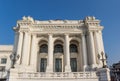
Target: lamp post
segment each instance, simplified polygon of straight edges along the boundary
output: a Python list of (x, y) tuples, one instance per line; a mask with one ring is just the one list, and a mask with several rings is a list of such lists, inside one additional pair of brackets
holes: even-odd
[(103, 66), (103, 68), (107, 68), (107, 65), (103, 62), (106, 62), (107, 58), (107, 56), (106, 54), (104, 59), (104, 54), (102, 50), (101, 54), (102, 58), (101, 59), (99, 53), (98, 56), (98, 60), (99, 58), (102, 62)]
[(16, 54), (16, 52), (12, 54), (11, 53), (10, 58), (12, 62), (11, 68), (16, 68), (14, 66), (17, 60), (18, 60), (20, 56)]

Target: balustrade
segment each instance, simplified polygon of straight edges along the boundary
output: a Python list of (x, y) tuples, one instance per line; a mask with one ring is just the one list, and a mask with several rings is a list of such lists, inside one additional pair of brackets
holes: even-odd
[(18, 78), (39, 78), (43, 79), (47, 78), (45, 79), (49, 78), (53, 79), (54, 78), (64, 78), (62, 79), (67, 78), (84, 78), (82, 79), (86, 78), (84, 79), (89, 78), (98, 78), (96, 74), (96, 72), (57, 72), (47, 73), (49, 72), (45, 73), (45, 72), (36, 73), (22, 72), (20, 73), (18, 73)]

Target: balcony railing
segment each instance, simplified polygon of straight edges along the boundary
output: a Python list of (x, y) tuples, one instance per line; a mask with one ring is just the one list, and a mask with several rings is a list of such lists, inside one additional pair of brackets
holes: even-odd
[(68, 78), (66, 79), (71, 78), (81, 78), (85, 79), (83, 78), (87, 79), (88, 77), (88, 79), (92, 78), (90, 79), (94, 78), (98, 78), (96, 74), (96, 72), (59, 72), (47, 73), (43, 72), (37, 73), (24, 72), (18, 73), (18, 78), (37, 78), (35, 79), (39, 78), (43, 79), (47, 78), (45, 79), (52, 78), (50, 79), (56, 78), (60, 79), (59, 78), (61, 79), (62, 77), (63, 79)]
[(0, 79), (3, 79), (7, 77), (7, 72), (4, 72), (0, 71)]

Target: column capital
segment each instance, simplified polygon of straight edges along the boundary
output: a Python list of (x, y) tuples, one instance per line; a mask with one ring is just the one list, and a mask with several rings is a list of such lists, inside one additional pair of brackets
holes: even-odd
[(21, 31), (17, 31), (15, 32), (24, 33)]
[(87, 34), (84, 32), (79, 35), (84, 36)]
[(92, 33), (94, 31), (88, 31), (88, 33)]
[(100, 31), (97, 32), (100, 34), (102, 34), (102, 32)]
[(69, 36), (69, 33), (66, 33), (63, 35), (68, 36)]
[(30, 35), (35, 36), (38, 35), (34, 33)]
[(53, 33), (48, 33), (48, 36), (53, 36)]
[(86, 35), (88, 35), (94, 31), (88, 31), (87, 30)]

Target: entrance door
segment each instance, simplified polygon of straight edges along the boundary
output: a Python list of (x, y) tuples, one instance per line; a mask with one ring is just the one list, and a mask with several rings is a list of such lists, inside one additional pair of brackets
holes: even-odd
[(72, 72), (77, 72), (77, 62), (76, 58), (72, 58), (70, 59), (71, 63), (70, 61), (71, 67)]
[(46, 70), (47, 63), (47, 59), (45, 58), (41, 58), (40, 71), (41, 72), (45, 72)]
[(62, 72), (62, 59), (58, 58), (56, 58), (55, 61), (55, 72)]

